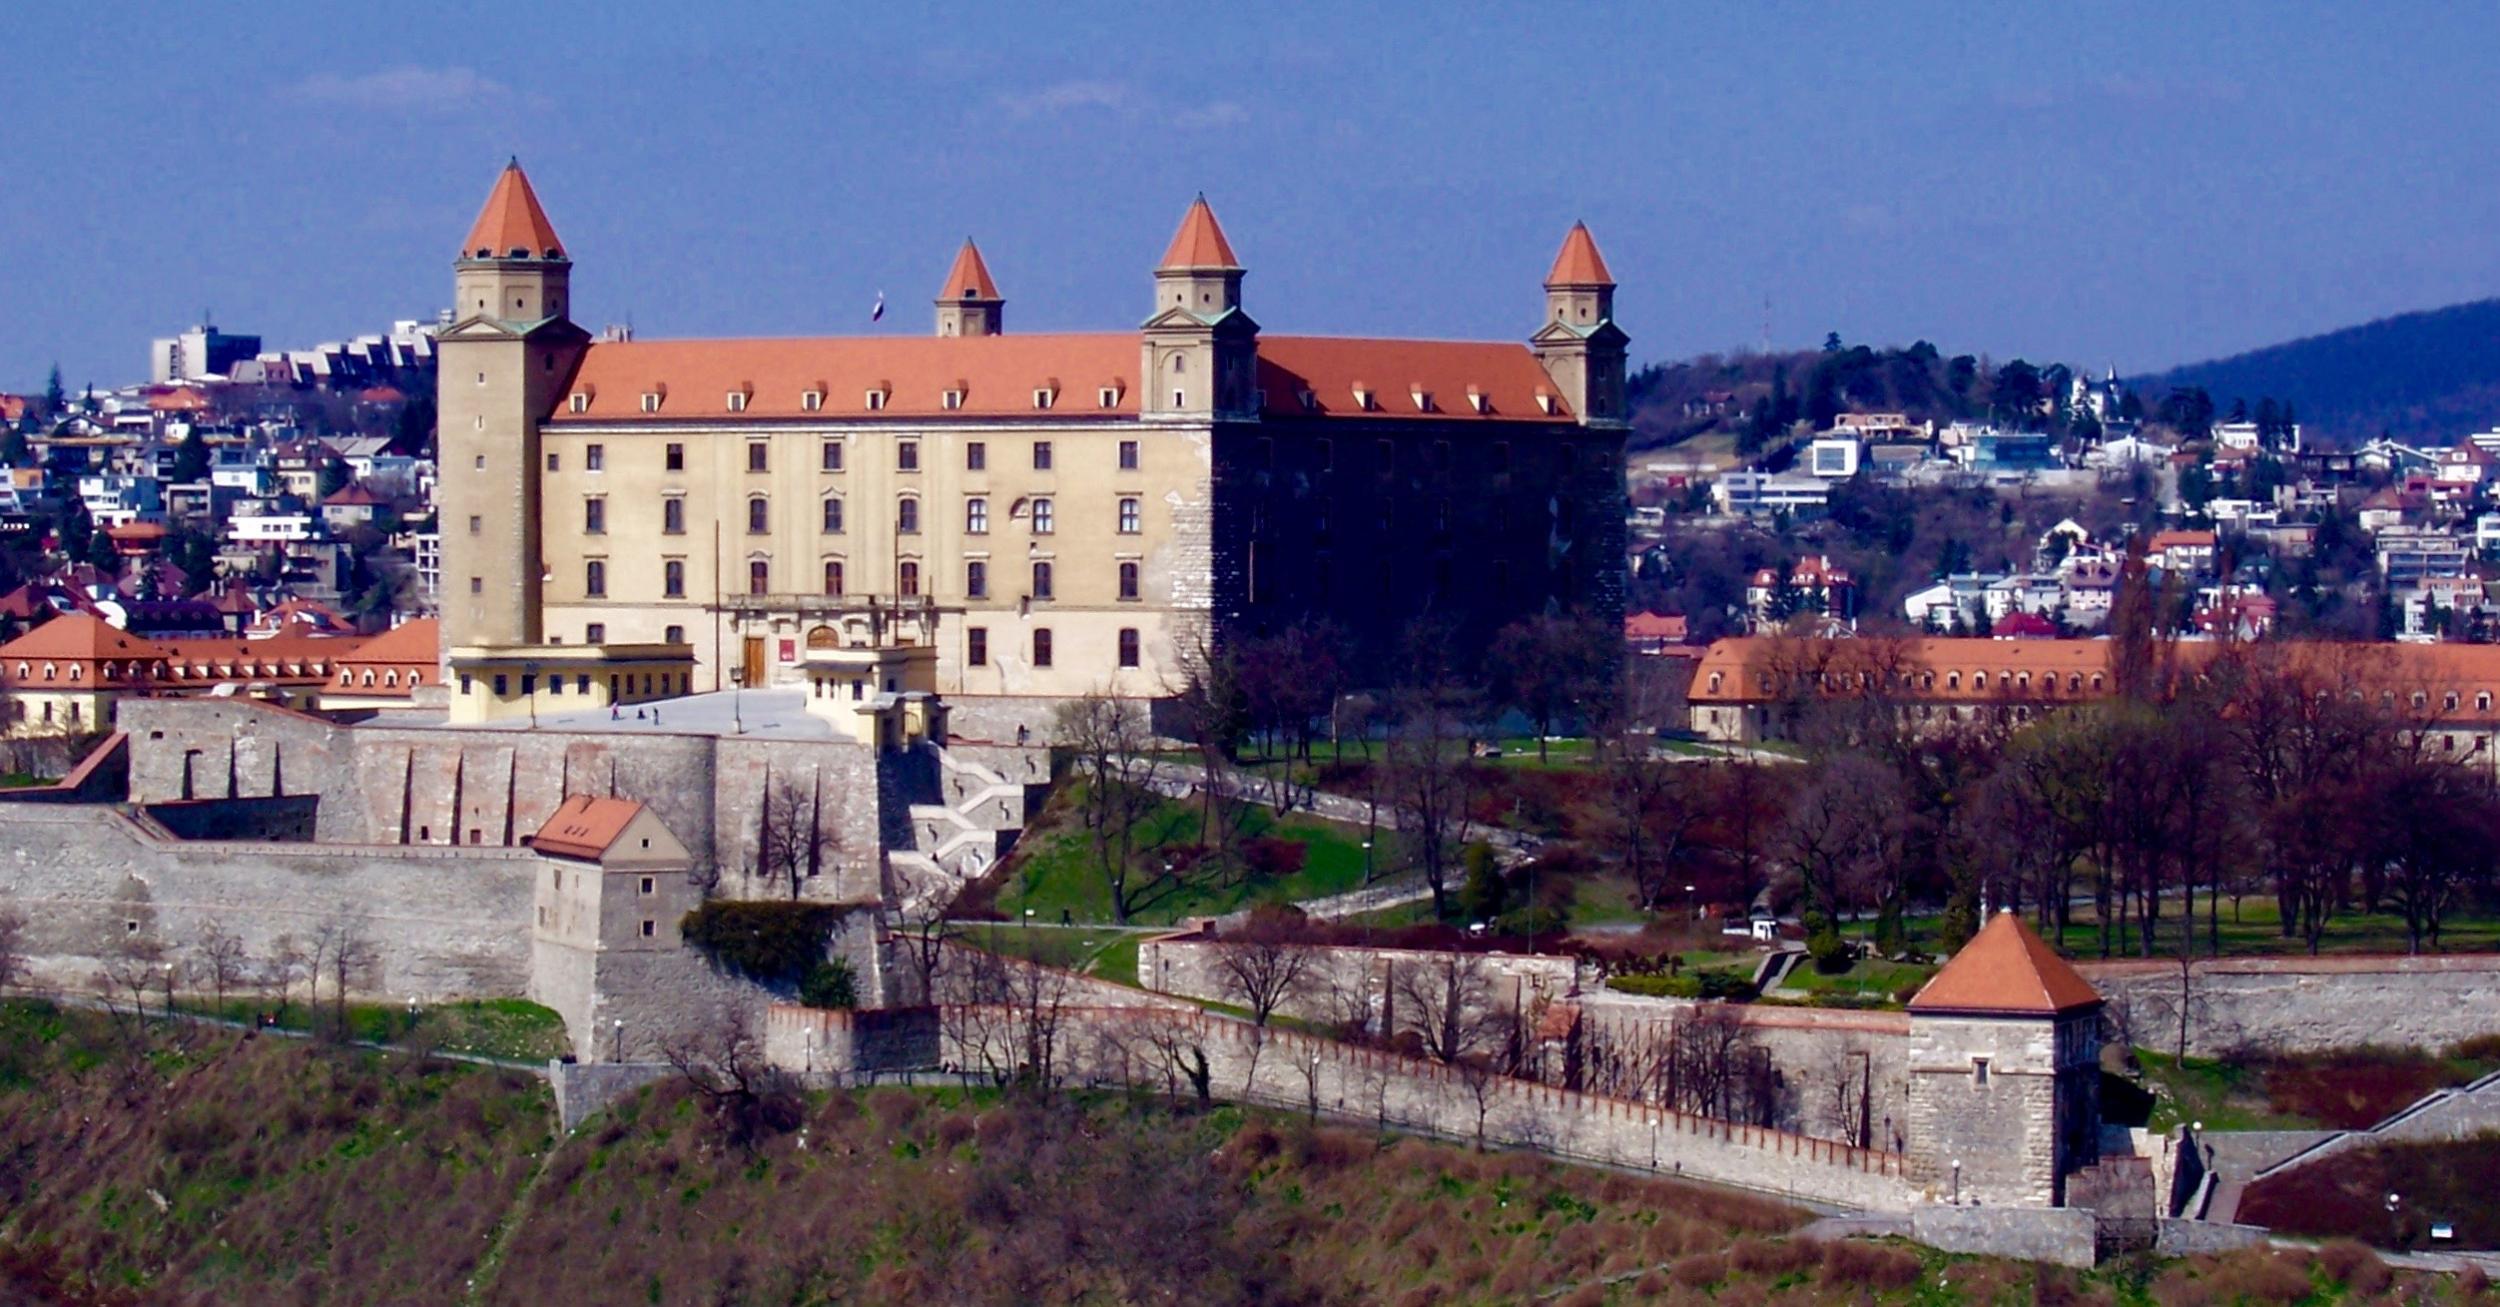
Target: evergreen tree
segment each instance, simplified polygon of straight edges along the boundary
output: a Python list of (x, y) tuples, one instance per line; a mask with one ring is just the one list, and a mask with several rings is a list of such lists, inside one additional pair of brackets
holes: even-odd
[(23, 423), (0, 431), (0, 466), (18, 468), (32, 465), (31, 449)]
[(173, 480), (179, 483), (191, 483), (205, 481), (210, 473), (210, 454), (206, 441), (196, 425), (188, 430), (177, 448), (172, 474)]
[(56, 362), (50, 370), (42, 401), (42, 415), (47, 420), (58, 421), (66, 407), (67, 399), (59, 366)]

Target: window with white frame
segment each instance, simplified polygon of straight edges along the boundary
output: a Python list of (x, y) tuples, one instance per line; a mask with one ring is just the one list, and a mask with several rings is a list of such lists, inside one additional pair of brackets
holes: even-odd
[(1055, 530), (1055, 519), (1053, 501), (1047, 497), (1039, 497), (1032, 501), (1031, 511), (1032, 531), (1034, 535), (1046, 535), (1053, 534)]

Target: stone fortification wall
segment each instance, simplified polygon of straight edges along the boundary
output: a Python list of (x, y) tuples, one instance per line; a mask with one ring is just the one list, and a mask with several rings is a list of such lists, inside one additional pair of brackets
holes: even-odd
[(1909, 1141), (1908, 1014), (1754, 1004), (1732, 1005), (1700, 1000), (1646, 997), (1595, 989), (1577, 1000), (1588, 1046), (1628, 1058), (1670, 1036), (1674, 1026), (1710, 1010), (1734, 1016), (1747, 1043), (1766, 1052), (1777, 1073), (1780, 1093), (1776, 1125), (1825, 1138), (1846, 1138), (1854, 1134), (1860, 1112), (1858, 1087), (1872, 1079), (1872, 1099), (1863, 1108), (1874, 1146), (1901, 1152)]
[(775, 1004), (765, 1014), (766, 1055), (773, 1065), (807, 1074), (849, 1081), (933, 1069), (943, 1060), (938, 1009), (928, 1007), (854, 1011), (813, 1009), (790, 1004)]
[[(1330, 945), (1310, 947), (1300, 977), (1277, 1011), (1298, 1019), (1343, 1025), (1361, 1012), (1367, 1029), (1379, 1030), (1385, 1017), (1394, 1032), (1410, 1028), (1413, 1013), (1401, 1011), (1396, 993), (1400, 981), (1455, 955), (1479, 977), (1469, 987), (1499, 1009), (1535, 1016), (1547, 1004), (1572, 992), (1578, 967), (1571, 958), (1494, 953), (1446, 954), (1431, 951)], [(1235, 944), (1198, 931), (1153, 937), (1140, 945), (1139, 979), (1147, 989), (1202, 1000), (1244, 1006), (1245, 999), (1226, 968), (1225, 955)]]
[(1815, 1205), (1852, 1210), (1903, 1211), (1914, 1201), (1901, 1156), (1784, 1132), (1739, 1126), (1640, 1104), (1495, 1077), (1215, 1016), (1148, 1009), (1061, 1009), (1045, 1018), (1046, 1039), (1037, 1039), (1030, 1009), (948, 1008), (941, 1015), (943, 1061), (968, 1069), (1004, 1072), (1022, 1064), (1025, 1051), (1042, 1046), (1059, 1083), (1129, 1084), (1165, 1092), (1190, 1092), (1187, 1070), (1203, 1055), (1209, 1094), (1465, 1140), (1537, 1150), (1564, 1157), (1739, 1186)]
[[(2192, 964), (2185, 989), (2188, 1011), (2188, 1052), (2197, 1056), (2224, 1056), (2244, 1050), (2323, 1051), (2372, 1045), (2440, 1049), (2472, 1036), (2500, 1033), (2500, 955), (2229, 958)], [(2078, 970), (2105, 996), (2108, 1018), (2138, 1044), (2166, 1050), (2176, 1046), (2182, 985), (2178, 963), (2151, 960), (2078, 963)]]
[(327, 923), (350, 921), (372, 948), (371, 964), (351, 979), (351, 992), (424, 1001), (526, 993), (531, 969), (530, 922), (537, 857), (523, 850), (168, 841), (114, 808), (91, 805), (0, 805), (0, 904), (27, 916), (27, 947), (37, 983), (85, 990), (128, 938), (152, 941), (179, 961), (211, 923), (241, 938), (254, 962), (273, 960), (285, 940), (306, 946)]
[(2094, 1267), (2096, 1256), (2096, 1216), (2084, 1209), (1983, 1206), (1922, 1206), (1913, 1213), (1912, 1232), (1916, 1241), (1947, 1252), (2026, 1259), (2081, 1269)]
[(788, 890), (747, 882), (764, 796), (785, 779), (815, 797), (839, 847), (834, 873), (803, 886), (803, 897), (842, 902), (874, 901), (880, 892), (875, 751), (852, 742), (772, 740), (652, 732), (644, 734), (495, 731), (370, 724), (350, 728), (258, 703), (191, 699), (134, 701), (122, 710), (130, 745), (130, 800), (142, 804), (280, 795), (318, 795), (318, 839), (326, 843), (508, 847), (535, 833), (567, 793), (635, 798), (649, 805), (697, 858), (720, 867), (726, 894), (786, 896)]

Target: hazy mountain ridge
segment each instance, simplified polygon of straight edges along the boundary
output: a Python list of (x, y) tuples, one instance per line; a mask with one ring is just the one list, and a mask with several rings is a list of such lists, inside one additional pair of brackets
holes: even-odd
[(2266, 395), (2292, 404), (2308, 435), (2354, 444), (2383, 434), (2410, 442), (2451, 443), (2455, 438), (2500, 424), (2500, 297), (2393, 316), (2220, 359), (2190, 364), (2128, 381), (2153, 404), (2169, 389), (2192, 386), (2205, 388), (2220, 412), (2228, 412), (2234, 399), (2243, 399), (2252, 407)]

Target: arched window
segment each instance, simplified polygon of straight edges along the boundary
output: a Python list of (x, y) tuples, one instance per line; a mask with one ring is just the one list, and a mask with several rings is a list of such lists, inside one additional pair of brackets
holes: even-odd
[(1118, 564), (1118, 597), (1122, 600), (1136, 600), (1140, 598), (1140, 573), (1139, 564), (1133, 561), (1124, 561)]
[(682, 598), (685, 594), (685, 564), (680, 560), (667, 560), (664, 564), (664, 597), (673, 598)]
[(823, 567), (823, 593), (828, 596), (841, 596), (844, 592), (844, 565), (842, 560), (826, 560)]
[(898, 500), (896, 514), (896, 529), (900, 534), (917, 534), (920, 528), (918, 498), (911, 496), (903, 496)]
[(585, 577), (585, 593), (591, 597), (603, 597), (606, 592), (606, 572), (604, 560), (590, 560), (586, 562)]
[(1141, 655), (1139, 632), (1134, 628), (1122, 628), (1118, 630), (1117, 647), (1118, 666), (1122, 668), (1139, 668)]
[(764, 595), (770, 593), (769, 584), (769, 560), (757, 559), (749, 561), (749, 594), (754, 595)]
[(917, 596), (920, 591), (919, 563), (911, 561), (903, 561), (898, 568), (898, 592), (904, 596)]
[(1053, 597), (1053, 564), (1047, 561), (1037, 561), (1032, 566), (1031, 597), (1035, 599), (1049, 599)]
[(839, 497), (826, 497), (822, 503), (822, 532), (826, 534), (838, 534), (843, 532), (843, 503)]
[(769, 500), (761, 495), (748, 499), (748, 530), (750, 534), (762, 535), (769, 533)]

